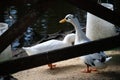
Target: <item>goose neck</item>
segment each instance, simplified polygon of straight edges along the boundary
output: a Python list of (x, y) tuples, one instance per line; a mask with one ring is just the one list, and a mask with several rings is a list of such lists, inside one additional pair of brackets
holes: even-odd
[(81, 27), (78, 20), (76, 18), (72, 23), (73, 27), (74, 26), (76, 33), (76, 38), (74, 39), (77, 39), (79, 41), (88, 39), (85, 34), (81, 29)]

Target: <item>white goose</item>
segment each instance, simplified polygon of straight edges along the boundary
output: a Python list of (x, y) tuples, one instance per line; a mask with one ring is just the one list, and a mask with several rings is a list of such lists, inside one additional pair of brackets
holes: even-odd
[[(102, 50), (101, 52), (87, 55), (79, 57), (84, 61), (84, 62), (87, 66), (87, 69), (84, 71), (82, 72), (90, 73), (93, 69), (88, 68), (91, 66), (98, 67), (99, 67), (103, 66), (105, 63), (111, 59), (111, 57), (108, 57)], [(81, 44), (87, 42), (91, 41), (89, 40), (81, 29), (80, 23), (79, 22), (77, 18), (78, 17), (73, 16), (72, 14), (68, 14), (65, 18), (60, 21), (60, 23), (67, 22), (71, 23), (74, 27), (76, 32), (75, 41), (75, 45)]]
[[(53, 50), (62, 48), (70, 46), (72, 46), (74, 41), (75, 41), (75, 34), (73, 33), (66, 35), (64, 39), (63, 40), (63, 41), (58, 40), (54, 39), (41, 43), (30, 47), (23, 47), (23, 48), (29, 56), (32, 55), (33, 55), (45, 52)], [(48, 65), (50, 68), (51, 69), (55, 68), (56, 65), (48, 64)]]

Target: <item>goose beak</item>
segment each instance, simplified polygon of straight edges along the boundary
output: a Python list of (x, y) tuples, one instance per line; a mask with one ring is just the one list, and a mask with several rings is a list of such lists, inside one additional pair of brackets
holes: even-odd
[(60, 19), (59, 23), (63, 23), (67, 21), (66, 20), (65, 18), (61, 20)]

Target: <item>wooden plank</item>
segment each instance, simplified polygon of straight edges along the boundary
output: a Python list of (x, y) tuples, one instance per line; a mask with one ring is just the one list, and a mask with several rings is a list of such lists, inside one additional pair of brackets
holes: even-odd
[(8, 61), (1, 63), (0, 64), (0, 75), (6, 75), (18, 72), (19, 71), (28, 69), (36, 67), (50, 63), (56, 62), (59, 61), (68, 59), (80, 56), (85, 55), (89, 53), (92, 53), (101, 51), (108, 50), (112, 48), (120, 47), (120, 35), (117, 36), (105, 39), (94, 41), (86, 43), (79, 45), (74, 46), (65, 48), (64, 49), (60, 49), (56, 50), (43, 53), (42, 53), (35, 55), (27, 57), (25, 57), (13, 60)]
[(116, 13), (115, 11), (111, 11), (111, 10), (104, 7), (92, 0), (70, 0), (67, 2), (69, 2), (74, 5), (81, 9), (85, 10), (97, 16), (110, 22), (118, 26), (120, 26), (120, 21), (119, 23), (120, 15), (120, 14)]

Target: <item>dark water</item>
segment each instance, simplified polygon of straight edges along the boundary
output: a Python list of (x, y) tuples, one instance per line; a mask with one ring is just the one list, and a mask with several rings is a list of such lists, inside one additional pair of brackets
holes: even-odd
[[(12, 49), (14, 50), (23, 46), (28, 46), (40, 40), (48, 34), (50, 34), (60, 31), (60, 30), (67, 31), (74, 29), (72, 25), (68, 23), (63, 24), (59, 24), (59, 20), (63, 19), (67, 14), (71, 13), (78, 16), (80, 22), (83, 27), (85, 26), (86, 14), (86, 12), (82, 10), (79, 9), (71, 4), (67, 3), (63, 1), (56, 1), (55, 5), (50, 7), (50, 8), (43, 12), (42, 15), (39, 16), (39, 18), (34, 25), (28, 26), (28, 28), (24, 34), (25, 35), (21, 36), (14, 41), (11, 45), (12, 45)], [(5, 12), (4, 17), (5, 22), (9, 24), (9, 27), (13, 26), (11, 25), (13, 24), (19, 19), (19, 15), (25, 10), (20, 9), (17, 7), (13, 5), (14, 6), (8, 6), (8, 7)], [(30, 3), (26, 3), (25, 5), (24, 3), (24, 7), (31, 8), (31, 4)]]

